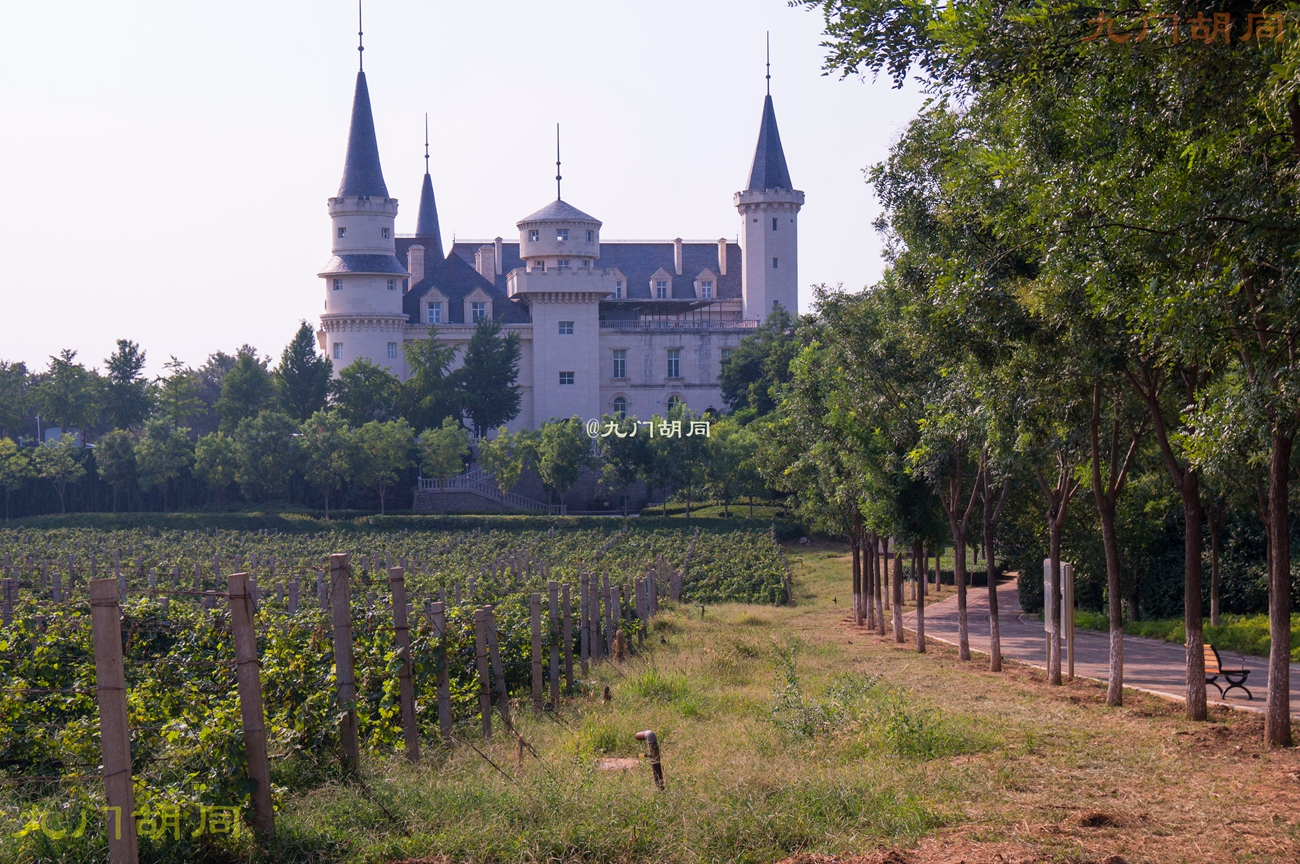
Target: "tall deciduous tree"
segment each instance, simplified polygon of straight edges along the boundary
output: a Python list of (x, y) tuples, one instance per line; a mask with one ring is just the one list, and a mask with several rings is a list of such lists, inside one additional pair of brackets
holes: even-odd
[(538, 450), (537, 469), (543, 483), (551, 494), (558, 496), (562, 512), (566, 512), (565, 496), (579, 477), (582, 469), (590, 461), (591, 441), (580, 418), (575, 417), (567, 420), (551, 421), (542, 426)]
[(332, 403), (352, 428), (358, 428), (368, 422), (385, 422), (400, 416), (401, 386), (399, 380), (384, 368), (365, 358), (360, 358), (341, 370), (338, 377), (331, 383)]
[(78, 449), (70, 435), (57, 442), (37, 447), (31, 460), (38, 476), (51, 482), (59, 499), (61, 512), (66, 512), (66, 491), (69, 484), (77, 482), (85, 476), (85, 470), (77, 454)]
[(225, 491), (236, 481), (239, 463), (237, 450), (233, 439), (218, 430), (198, 438), (195, 444), (195, 459), (194, 472), (216, 496), (219, 503), (223, 499)]
[(292, 474), (300, 465), (301, 453), (296, 436), (299, 427), (286, 415), (279, 411), (264, 410), (255, 417), (247, 418), (240, 422), (233, 435), (236, 458), (235, 478), (245, 497), (251, 501), (265, 501), (269, 506), (286, 495)]
[(34, 396), (43, 425), (85, 430), (95, 423), (100, 413), (100, 382), (97, 374), (84, 368), (82, 364), (76, 361), (76, 350), (65, 349), (56, 357), (51, 357), (49, 366), (35, 390)]
[(414, 430), (406, 420), (400, 419), (383, 423), (369, 422), (356, 431), (355, 437), (358, 454), (358, 468), (355, 479), (361, 486), (374, 489), (380, 497), (381, 514), (385, 513), (385, 502), (386, 492), (410, 466), (411, 453), (414, 443)]
[(304, 470), (307, 477), (323, 494), (326, 520), (329, 520), (329, 501), (331, 492), (342, 487), (355, 474), (357, 458), (356, 446), (354, 436), (344, 420), (335, 410), (321, 410), (315, 412), (302, 424), (300, 442), (304, 457)]
[(25, 363), (0, 360), (0, 436), (17, 436), (27, 421), (30, 397), (30, 377)]
[(5, 518), (7, 522), (10, 517), (10, 507), (12, 492), (22, 488), (36, 473), (30, 458), (11, 438), (0, 438), (0, 488), (3, 488), (5, 496)]
[(135, 460), (139, 474), (139, 483), (145, 488), (160, 488), (163, 498), (163, 510), (168, 511), (171, 485), (193, 461), (193, 449), (188, 438), (189, 429), (174, 426), (168, 420), (156, 419), (147, 423), (143, 435), (136, 445)]
[[(422, 473), (439, 480), (440, 509), (445, 516), (445, 481), (461, 473), (464, 469), (465, 459), (470, 455), (469, 434), (461, 423), (451, 417), (446, 417), (439, 428), (426, 430), (419, 435), (418, 443)], [(512, 466), (507, 463), (505, 465), (497, 464), (498, 468), (504, 468), (508, 474)]]
[(456, 372), (457, 384), (464, 412), (472, 422), (476, 434), (485, 436), (486, 430), (495, 428), (515, 418), (520, 412), (521, 393), (517, 382), (521, 352), (521, 340), (519, 334), (512, 332), (503, 335), (500, 322), (492, 318), (484, 318), (478, 322), (466, 348), (461, 368)]
[(121, 338), (116, 343), (116, 349), (105, 361), (107, 372), (105, 384), (103, 420), (113, 429), (128, 429), (138, 427), (150, 413), (153, 401), (150, 383), (143, 373), (147, 356), (137, 343)]
[(267, 361), (259, 358), (254, 350), (240, 350), (234, 364), (222, 379), (220, 398), (216, 402), (215, 408), (220, 420), (220, 430), (230, 433), (244, 420), (254, 418), (267, 406), (275, 393), (271, 374), (267, 369)]
[(113, 489), (113, 512), (117, 512), (121, 487), (129, 483), (134, 479), (136, 471), (135, 456), (135, 441), (131, 433), (123, 429), (116, 429), (101, 436), (94, 453), (97, 472), (101, 480), (111, 485)]
[(774, 410), (780, 398), (780, 387), (791, 379), (790, 365), (801, 346), (795, 336), (795, 322), (790, 313), (778, 304), (771, 310), (755, 332), (745, 337), (722, 364), (721, 387), (724, 400), (733, 411), (748, 409), (756, 415), (762, 416)]
[(527, 448), (520, 445), (522, 441), (519, 433), (510, 433), (505, 426), (500, 426), (495, 437), (491, 439), (480, 439), (478, 453), (478, 461), (483, 470), (491, 474), (495, 483), (502, 494), (501, 509), (504, 513), (505, 495), (517, 485), (527, 462)]
[(435, 328), (430, 327), (426, 338), (404, 343), (403, 350), (411, 373), (402, 385), (405, 417), (415, 429), (438, 429), (446, 417), (461, 417), (462, 402), (456, 378), (451, 372), (458, 348), (438, 342)]
[(283, 351), (279, 363), (273, 371), (273, 383), (283, 411), (292, 419), (302, 422), (325, 407), (332, 371), (332, 362), (317, 352), (315, 336), (311, 327), (306, 321), (302, 321), (293, 338)]

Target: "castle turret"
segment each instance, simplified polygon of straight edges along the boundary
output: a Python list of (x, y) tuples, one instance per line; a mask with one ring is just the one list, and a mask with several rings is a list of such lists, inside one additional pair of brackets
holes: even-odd
[(743, 318), (763, 320), (775, 304), (779, 304), (791, 314), (797, 314), (798, 288), (797, 252), (797, 218), (804, 201), (804, 193), (793, 188), (779, 135), (770, 91), (765, 99), (757, 146), (746, 190), (735, 193), (734, 202), (742, 218), (740, 241), (742, 249)]
[(402, 332), (406, 317), (402, 309), (402, 280), (409, 275), (395, 254), (395, 222), (399, 201), (390, 197), (383, 178), (365, 72), (358, 71), (343, 176), (337, 195), (327, 201), (331, 222), (332, 256), (319, 274), (325, 281), (325, 311), (321, 318), (321, 343), (333, 361), (335, 373), (359, 358), (367, 358), (403, 378)]
[(444, 260), (444, 254), (441, 237), (439, 221), (429, 167), (429, 159), (428, 118), (426, 113), (426, 133), (425, 150), (426, 169), (420, 196), (415, 234), (424, 248), (424, 260), (429, 267)]

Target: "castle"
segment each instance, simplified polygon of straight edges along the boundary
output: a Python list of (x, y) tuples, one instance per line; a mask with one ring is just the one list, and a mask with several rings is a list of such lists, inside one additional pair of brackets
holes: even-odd
[(431, 324), (440, 342), (464, 347), (481, 317), (492, 317), (521, 337), (521, 411), (508, 428), (534, 428), (553, 418), (637, 415), (645, 419), (679, 402), (697, 412), (723, 408), (719, 379), (723, 360), (777, 303), (793, 314), (797, 308), (797, 219), (805, 194), (793, 188), (780, 140), (771, 95), (766, 95), (748, 186), (733, 197), (742, 222), (738, 241), (619, 242), (601, 239), (602, 222), (559, 198), (552, 202), (517, 222), (518, 240), (458, 241), (444, 251), (427, 156), (414, 234), (396, 234), (397, 200), (390, 196), (382, 173), (366, 77), (358, 71), (343, 176), (336, 196), (328, 199), (333, 254), (318, 275), (324, 280), (325, 306), (317, 339), (337, 371), (364, 357), (405, 381), (409, 374), (401, 343), (427, 338)]

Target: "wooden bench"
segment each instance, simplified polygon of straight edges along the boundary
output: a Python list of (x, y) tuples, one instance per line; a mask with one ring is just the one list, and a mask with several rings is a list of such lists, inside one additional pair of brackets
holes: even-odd
[[(1203, 647), (1204, 664), (1207, 684), (1213, 684), (1219, 691), (1222, 698), (1226, 698), (1226, 694), (1234, 689), (1240, 689), (1247, 694), (1248, 699), (1253, 701), (1253, 696), (1244, 684), (1250, 673), (1250, 669), (1227, 669), (1223, 668), (1219, 654), (1216, 648), (1206, 642)], [(1228, 686), (1224, 687), (1217, 680), (1221, 675)]]

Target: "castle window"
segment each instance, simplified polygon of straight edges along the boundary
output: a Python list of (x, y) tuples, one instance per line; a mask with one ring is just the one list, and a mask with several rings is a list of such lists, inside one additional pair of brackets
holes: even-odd
[(486, 302), (471, 302), (471, 315), (472, 323), (476, 323), (486, 318)]
[(594, 241), (594, 231), (589, 229), (590, 230), (586, 230), (586, 242), (590, 243)]
[(333, 346), (333, 358), (340, 361), (343, 357), (343, 343), (337, 341)]
[(438, 324), (442, 323), (442, 303), (430, 303), (427, 308), (427, 323), (432, 324)]
[(571, 266), (570, 259), (557, 259), (557, 268), (567, 268)]
[(772, 221), (772, 230), (777, 232), (778, 228), (778, 218), (773, 216)]
[(622, 396), (617, 396), (613, 401), (613, 411), (614, 415), (617, 419), (621, 420), (626, 419), (628, 403), (626, 398)]
[(680, 367), (681, 348), (667, 349), (667, 378), (681, 378)]
[(585, 259), (584, 258), (581, 262), (581, 266), (584, 268), (589, 268), (590, 266), (590, 261)]
[(713, 281), (701, 281), (701, 295), (703, 299), (712, 299), (713, 295)]
[(333, 281), (333, 290), (337, 291), (342, 290), (343, 284), (343, 280), (340, 278), (335, 278)]
[(624, 283), (621, 281), (616, 282), (614, 295), (616, 299), (624, 299)]
[(656, 299), (667, 299), (668, 295), (668, 281), (654, 281)]
[(556, 228), (556, 238), (557, 242), (567, 242), (569, 233), (569, 229), (565, 228)]
[(575, 373), (571, 371), (561, 371), (559, 374), (559, 384), (563, 386), (574, 385), (575, 381)]
[(395, 291), (396, 287), (396, 279), (387, 279), (387, 290), (391, 291)]
[(726, 364), (732, 355), (734, 349), (729, 347), (725, 347), (720, 350), (721, 360), (721, 364)]
[(672, 411), (682, 404), (682, 400), (675, 394), (669, 396), (667, 402), (669, 411)]
[(346, 227), (338, 227), (337, 232), (337, 238), (344, 238), (346, 235)]
[(558, 331), (559, 335), (572, 335), (574, 332), (574, 321), (558, 321)]
[(529, 242), (537, 242), (539, 239), (539, 230), (534, 229), (529, 231)]
[(533, 267), (536, 271), (537, 270), (545, 271), (545, 260), (538, 260), (534, 262)]
[(390, 235), (390, 229), (387, 227), (381, 227), (381, 239), (389, 239)]
[(778, 269), (779, 265), (779, 258), (775, 257), (772, 259), (773, 263), (773, 269)]
[(389, 342), (387, 345), (387, 356), (390, 360), (396, 358), (397, 348), (397, 343), (393, 342)]
[(613, 377), (617, 379), (623, 379), (627, 377), (626, 375), (627, 349), (615, 349), (613, 352)]

